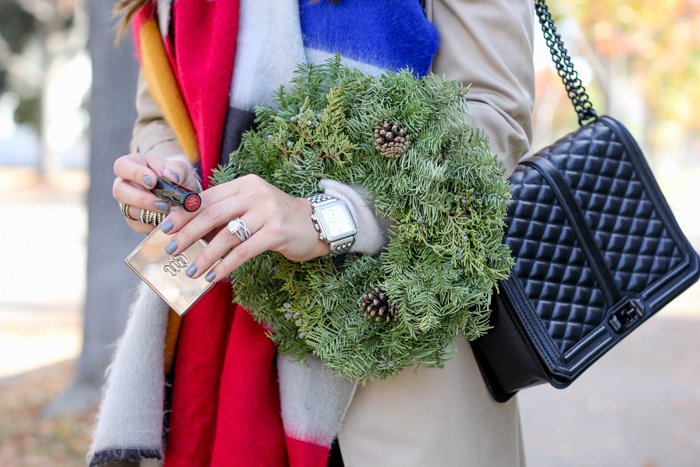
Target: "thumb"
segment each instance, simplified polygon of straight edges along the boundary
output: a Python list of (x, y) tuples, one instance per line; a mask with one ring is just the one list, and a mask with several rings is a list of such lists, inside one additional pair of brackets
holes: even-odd
[(200, 185), (194, 171), (194, 167), (188, 162), (186, 163), (179, 160), (171, 160), (173, 159), (167, 161), (163, 170), (163, 177), (194, 192), (200, 192)]

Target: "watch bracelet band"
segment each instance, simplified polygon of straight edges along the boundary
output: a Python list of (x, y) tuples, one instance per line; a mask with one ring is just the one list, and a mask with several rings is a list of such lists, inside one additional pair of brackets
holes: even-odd
[(313, 195), (306, 198), (307, 199), (313, 204), (311, 205), (316, 205), (329, 201), (333, 201), (337, 200), (337, 198), (324, 194), (326, 193), (321, 193), (319, 194)]
[(332, 256), (344, 254), (348, 252), (355, 243), (355, 238), (356, 237), (352, 236), (330, 243), (331, 254), (330, 252), (331, 257)]
[[(318, 206), (328, 202), (333, 202), (339, 199), (328, 195), (324, 193), (318, 193), (320, 194), (313, 195), (306, 198), (312, 203), (312, 207), (314, 210), (311, 219), (317, 232), (322, 232), (321, 226), (315, 215), (315, 208)], [(334, 242), (325, 241), (330, 247), (331, 251), (329, 255), (331, 256), (335, 256), (347, 253), (355, 243), (355, 236), (353, 236), (341, 239)]]

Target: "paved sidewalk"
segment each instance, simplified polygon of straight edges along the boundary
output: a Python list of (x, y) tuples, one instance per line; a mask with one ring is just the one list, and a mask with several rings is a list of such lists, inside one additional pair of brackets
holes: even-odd
[(597, 362), (566, 390), (559, 390), (549, 387), (537, 387), (522, 391), (520, 398), (527, 460), (531, 467), (607, 467), (635, 466), (644, 467), (694, 467), (700, 464), (700, 319), (665, 314), (662, 310)]
[(3, 266), (0, 270), (0, 378), (76, 357), (79, 353), (82, 342), (82, 304), (85, 286), (87, 222), (84, 193), (87, 188), (87, 175), (81, 171), (65, 171), (49, 182), (40, 182), (33, 170), (26, 168), (0, 168), (0, 217), (2, 224), (0, 231), (0, 243), (3, 247)]

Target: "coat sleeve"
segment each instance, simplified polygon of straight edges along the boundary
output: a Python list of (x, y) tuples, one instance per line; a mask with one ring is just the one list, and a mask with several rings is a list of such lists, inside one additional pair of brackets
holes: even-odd
[(534, 6), (532, 0), (433, 0), (427, 15), (439, 31), (440, 41), (437, 53), (433, 61), (432, 73), (442, 74), (471, 86), (467, 96), (470, 125), (484, 129), (489, 138), (493, 152), (506, 164), (506, 178), (513, 172), (519, 159), (529, 150), (532, 139), (532, 115), (535, 93), (535, 78), (533, 58)]
[(131, 151), (159, 158), (171, 158), (175, 156), (186, 161), (187, 159), (175, 133), (165, 119), (162, 112), (149, 91), (142, 72), (139, 72), (136, 97), (137, 118), (134, 125), (130, 147)]
[[(438, 29), (440, 40), (437, 53), (433, 61), (432, 72), (445, 75), (472, 87), (467, 95), (470, 125), (484, 130), (488, 136), (493, 153), (506, 165), (505, 178), (511, 175), (521, 157), (529, 150), (532, 138), (532, 114), (535, 93), (533, 51), (534, 6), (530, 0), (434, 0), (427, 2), (427, 16)], [(328, 194), (344, 200), (350, 207), (358, 227), (356, 242), (351, 251), (360, 253), (377, 254), (389, 243), (386, 230), (391, 221), (377, 217), (363, 193), (356, 187), (323, 180), (319, 185)]]

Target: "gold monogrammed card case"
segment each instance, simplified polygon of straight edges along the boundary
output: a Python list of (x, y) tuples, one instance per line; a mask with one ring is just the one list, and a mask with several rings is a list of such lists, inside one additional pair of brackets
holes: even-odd
[(181, 317), (214, 285), (205, 279), (207, 271), (195, 280), (186, 275), (185, 271), (203, 249), (207, 246), (207, 241), (199, 240), (186, 250), (178, 255), (172, 256), (165, 252), (165, 247), (172, 237), (162, 232), (160, 225), (124, 260), (139, 276), (145, 282)]

